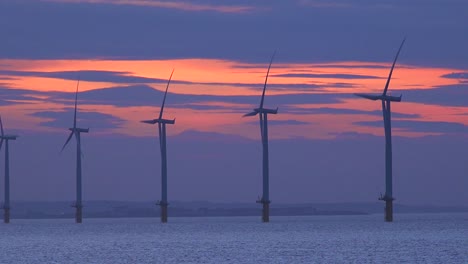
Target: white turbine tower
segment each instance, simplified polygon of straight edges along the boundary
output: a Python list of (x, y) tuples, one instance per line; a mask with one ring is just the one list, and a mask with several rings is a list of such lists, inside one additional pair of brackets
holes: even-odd
[(149, 124), (158, 124), (159, 138), (160, 143), (161, 161), (161, 200), (156, 203), (159, 205), (161, 210), (161, 214), (160, 215), (162, 224), (167, 222), (168, 214), (167, 209), (168, 209), (167, 186), (167, 168), (166, 133), (166, 124), (175, 124), (175, 119), (171, 120), (163, 119), (163, 114), (166, 97), (170, 83), (174, 70), (173, 70), (169, 78), (166, 88), (160, 112), (158, 119), (140, 121)]
[(82, 223), (82, 185), (81, 180), (82, 182), (81, 175), (82, 172), (81, 167), (81, 159), (82, 155), (81, 146), (81, 142), (80, 133), (89, 133), (89, 128), (87, 129), (77, 127), (77, 100), (78, 94), (79, 80), (78, 80), (75, 97), (75, 105), (74, 112), (73, 127), (69, 129), (71, 132), (64, 145), (63, 146), (61, 151), (63, 151), (69, 142), (74, 134), (76, 139), (77, 144), (77, 148), (76, 159), (77, 157), (76, 166), (76, 203), (72, 206), (76, 208), (75, 219), (77, 223)]
[(4, 134), (3, 124), (0, 116), (0, 127), (1, 131), (0, 142), (0, 151), (3, 144), (3, 141), (5, 141), (5, 172), (4, 185), (5, 183), (4, 189), (5, 187), (4, 193), (5, 197), (4, 198), (4, 202), (2, 207), (4, 210), (4, 223), (9, 223), (10, 221), (10, 188), (9, 167), (9, 140), (15, 140), (19, 136), (15, 135), (12, 135)]
[(392, 75), (394, 67), (396, 63), (397, 59), (405, 41), (405, 39), (403, 39), (393, 62), (385, 87), (381, 95), (363, 94), (354, 94), (357, 96), (365, 98), (371, 100), (382, 100), (382, 107), (384, 124), (385, 140), (385, 184), (386, 186), (385, 191), (385, 195), (380, 197), (379, 200), (383, 200), (386, 204), (385, 209), (385, 221), (389, 222), (393, 222), (393, 201), (394, 199), (392, 191), (392, 151), (391, 128), (391, 117), (390, 102), (400, 102), (403, 95), (397, 96), (399, 97), (387, 95), (387, 92)]
[(268, 139), (268, 133), (267, 114), (277, 114), (278, 109), (268, 109), (263, 107), (265, 94), (267, 83), (268, 78), (270, 70), (276, 51), (272, 55), (265, 79), (262, 95), (259, 108), (255, 108), (252, 112), (245, 114), (244, 117), (249, 116), (254, 116), (259, 114), (260, 124), (260, 129), (262, 142), (263, 156), (263, 191), (262, 198), (256, 202), (263, 204), (262, 217), (262, 222), (269, 222), (269, 205), (271, 202), (269, 199), (269, 178)]

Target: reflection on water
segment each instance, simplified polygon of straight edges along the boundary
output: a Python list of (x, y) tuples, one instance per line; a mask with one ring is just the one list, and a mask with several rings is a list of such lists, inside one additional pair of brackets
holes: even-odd
[(167, 225), (160, 224), (158, 219), (149, 218), (113, 219), (86, 219), (82, 225), (73, 224), (73, 219), (33, 220), (14, 220), (8, 225), (0, 224), (0, 263), (344, 263), (395, 263), (399, 262), (414, 263), (467, 263), (468, 233), (468, 214), (411, 214), (397, 215), (395, 223), (384, 223), (381, 215), (349, 216), (274, 217), (270, 224), (261, 224), (258, 217), (202, 218), (171, 218)]

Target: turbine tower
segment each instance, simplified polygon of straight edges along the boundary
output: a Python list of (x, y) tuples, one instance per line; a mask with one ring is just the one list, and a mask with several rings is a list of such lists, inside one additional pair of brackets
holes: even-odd
[(268, 147), (268, 131), (267, 118), (268, 114), (277, 114), (278, 109), (268, 109), (263, 107), (266, 88), (269, 74), (270, 70), (276, 51), (272, 55), (265, 79), (263, 90), (259, 107), (254, 109), (253, 112), (248, 113), (243, 116), (254, 116), (259, 114), (260, 124), (260, 129), (262, 142), (263, 156), (263, 191), (262, 198), (256, 202), (263, 204), (262, 217), (262, 222), (269, 222), (269, 205), (271, 201), (269, 199), (269, 170)]
[(19, 136), (15, 135), (6, 135), (5, 136), (2, 121), (0, 116), (0, 127), (1, 131), (0, 142), (0, 151), (3, 144), (4, 139), (5, 141), (5, 177), (4, 179), (5, 183), (4, 189), (5, 187), (4, 195), (5, 195), (4, 199), (4, 203), (2, 207), (4, 210), (4, 223), (9, 223), (10, 221), (10, 193), (9, 172), (9, 140), (15, 140)]
[(76, 223), (82, 223), (82, 180), (81, 159), (82, 155), (81, 146), (81, 133), (88, 133), (90, 129), (78, 128), (77, 125), (77, 100), (78, 94), (79, 80), (78, 80), (75, 97), (75, 105), (74, 112), (73, 127), (69, 129), (71, 132), (65, 143), (62, 148), (61, 153), (65, 148), (70, 141), (74, 134), (76, 139), (77, 144), (77, 148), (76, 159), (77, 157), (76, 166), (76, 203), (71, 206), (76, 208), (75, 219)]
[(161, 200), (155, 203), (160, 206), (161, 212), (160, 216), (162, 223), (167, 223), (168, 214), (167, 183), (167, 164), (166, 141), (166, 124), (175, 124), (175, 119), (171, 120), (163, 119), (163, 112), (166, 98), (168, 89), (173, 75), (174, 70), (172, 70), (171, 74), (168, 81), (165, 92), (159, 116), (157, 119), (140, 121), (149, 124), (158, 124), (159, 138), (160, 143), (161, 161)]
[(385, 138), (385, 187), (385, 195), (378, 198), (385, 201), (385, 221), (389, 222), (393, 222), (393, 201), (394, 199), (392, 191), (392, 154), (391, 131), (391, 111), (390, 106), (391, 102), (400, 102), (403, 95), (397, 96), (386, 95), (392, 75), (394, 67), (396, 63), (397, 59), (405, 41), (405, 39), (403, 39), (393, 62), (385, 87), (383, 92), (381, 95), (363, 94), (354, 94), (357, 96), (372, 100), (382, 100), (382, 107), (384, 124)]

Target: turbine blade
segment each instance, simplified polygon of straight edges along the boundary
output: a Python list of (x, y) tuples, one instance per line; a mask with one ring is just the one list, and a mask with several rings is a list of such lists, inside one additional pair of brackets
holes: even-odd
[(354, 94), (354, 95), (364, 98), (372, 100), (378, 100), (380, 96), (367, 94), (355, 93)]
[(67, 144), (68, 144), (72, 137), (74, 133), (74, 131), (72, 131), (66, 141), (61, 150), (61, 153), (65, 148)]
[(163, 118), (162, 117), (165, 103), (166, 97), (170, 83), (171, 80), (174, 72), (174, 68), (171, 73), (170, 77), (167, 84), (164, 96), (163, 101), (160, 112), (159, 119)]
[(251, 116), (255, 116), (258, 112), (256, 111), (254, 111), (243, 115), (243, 117)]
[(75, 100), (75, 104), (74, 115), (73, 128), (76, 128), (76, 124), (77, 110), (77, 103), (78, 91), (80, 79), (80, 77), (78, 77), (78, 80), (76, 89)]
[(139, 122), (150, 124), (154, 124), (158, 121), (154, 120), (144, 120)]
[(394, 60), (388, 77), (383, 93), (383, 95), (386, 95), (388, 88), (392, 75), (394, 68), (395, 65), (400, 52), (402, 48), (404, 43), (405, 43), (406, 37), (405, 37), (402, 42), (399, 48)]
[(265, 79), (264, 87), (263, 90), (259, 109), (263, 108), (264, 99), (267, 83), (269, 75), (269, 74), (274, 57), (276, 53), (276, 50), (275, 50), (271, 58), (270, 62)]
[(1, 115), (0, 117), (0, 121), (1, 135), (2, 137), (4, 134), (3, 123), (2, 122)]

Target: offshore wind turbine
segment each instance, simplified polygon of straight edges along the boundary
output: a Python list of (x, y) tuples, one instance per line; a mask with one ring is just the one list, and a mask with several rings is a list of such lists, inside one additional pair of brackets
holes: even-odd
[(365, 98), (371, 100), (382, 100), (382, 108), (384, 124), (385, 138), (385, 195), (378, 198), (385, 201), (385, 222), (393, 222), (393, 203), (394, 197), (393, 197), (392, 174), (392, 150), (391, 127), (391, 110), (390, 106), (391, 102), (400, 102), (403, 95), (395, 96), (387, 95), (387, 92), (394, 68), (397, 60), (406, 38), (404, 38), (394, 59), (386, 84), (382, 94), (380, 95), (364, 94), (358, 93), (354, 95)]
[(161, 200), (155, 203), (160, 206), (161, 211), (160, 215), (162, 223), (167, 223), (168, 213), (167, 185), (167, 164), (166, 141), (166, 124), (175, 124), (175, 119), (171, 120), (163, 119), (163, 114), (165, 102), (169, 86), (173, 75), (174, 69), (173, 69), (170, 76), (168, 80), (159, 115), (158, 119), (149, 120), (145, 120), (141, 121), (142, 123), (153, 124), (158, 124), (159, 138), (160, 143), (161, 161)]
[(260, 126), (261, 138), (262, 142), (263, 158), (263, 167), (262, 171), (263, 177), (263, 189), (262, 198), (256, 202), (263, 204), (262, 217), (262, 222), (269, 222), (269, 205), (271, 201), (269, 199), (269, 175), (268, 142), (268, 114), (277, 114), (278, 109), (268, 109), (263, 107), (266, 88), (270, 70), (276, 51), (272, 55), (265, 79), (263, 90), (259, 107), (254, 109), (253, 108), (253, 112), (248, 113), (243, 116), (254, 116), (259, 114)]
[(71, 132), (61, 150), (62, 153), (66, 146), (70, 141), (74, 134), (76, 139), (77, 144), (76, 163), (76, 202), (72, 206), (76, 208), (75, 219), (76, 223), (82, 223), (82, 180), (81, 159), (82, 155), (81, 146), (81, 133), (88, 133), (90, 128), (86, 129), (77, 127), (77, 100), (78, 96), (79, 80), (78, 80), (75, 97), (75, 105), (74, 112), (73, 127), (69, 129)]
[(0, 151), (3, 144), (3, 141), (5, 141), (5, 166), (4, 185), (5, 183), (4, 189), (5, 187), (4, 193), (5, 197), (4, 198), (4, 202), (2, 207), (4, 210), (4, 223), (9, 223), (10, 221), (10, 199), (9, 166), (9, 140), (15, 140), (19, 136), (15, 135), (12, 135), (4, 134), (3, 124), (0, 116), (0, 128), (1, 132), (0, 139)]

